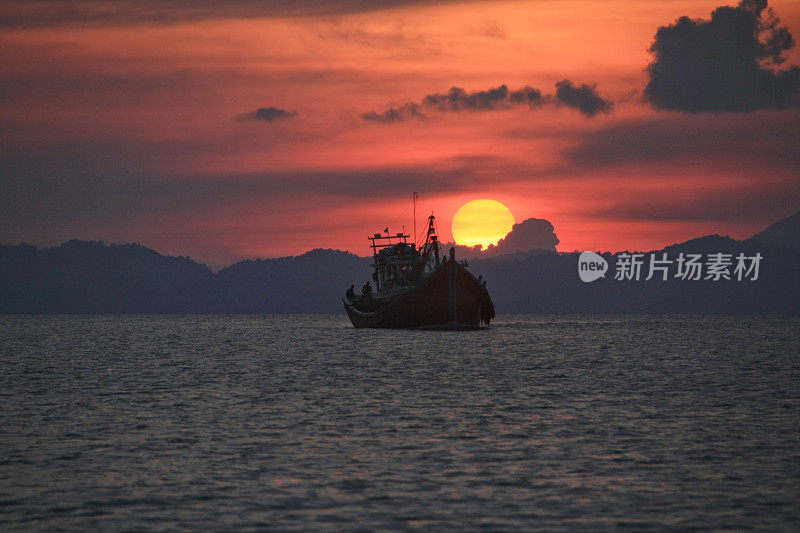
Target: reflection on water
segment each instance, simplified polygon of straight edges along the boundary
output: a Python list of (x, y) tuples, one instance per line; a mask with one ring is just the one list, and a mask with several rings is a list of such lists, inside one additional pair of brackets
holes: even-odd
[(623, 527), (796, 529), (800, 526), (800, 317), (562, 316), (500, 316), (491, 328), (472, 332), (353, 330), (343, 315), (301, 316), (133, 316), (0, 317), (0, 527), (150, 529), (219, 527), (380, 528), (487, 526), (491, 528), (602, 529)]

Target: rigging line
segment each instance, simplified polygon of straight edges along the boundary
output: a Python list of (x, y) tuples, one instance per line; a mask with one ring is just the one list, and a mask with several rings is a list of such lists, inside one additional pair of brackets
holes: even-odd
[[(424, 225), (425, 229), (420, 229), (420, 231), (415, 233), (414, 237), (416, 242), (420, 247), (425, 242), (421, 240), (422, 234), (426, 231), (427, 227), (427, 221)], [(420, 203), (419, 199), (421, 195), (418, 193), (414, 193), (416, 194), (416, 203), (418, 207)], [(424, 209), (419, 209), (420, 211), (424, 213)], [(416, 231), (416, 226), (415, 229)]]
[[(428, 229), (428, 222), (427, 215), (425, 219), (424, 229), (421, 229), (419, 235), (417, 235), (416, 234), (417, 242), (421, 242), (423, 243), (428, 240), (427, 239), (427, 235), (426, 233)], [(421, 209), (422, 212), (425, 212), (425, 209)], [(425, 239), (423, 240), (422, 238), (424, 235)]]
[(406, 208), (401, 209), (401, 210), (397, 216), (386, 226), (390, 228), (396, 224), (400, 219), (408, 214), (410, 214), (410, 209), (406, 207)]

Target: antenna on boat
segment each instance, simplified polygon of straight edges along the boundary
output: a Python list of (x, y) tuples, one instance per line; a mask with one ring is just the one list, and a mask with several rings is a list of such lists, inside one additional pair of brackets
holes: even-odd
[(412, 202), (413, 206), (413, 224), (414, 234), (413, 232), (414, 238), (414, 249), (417, 250), (417, 243), (416, 220), (416, 202), (418, 198), (419, 192), (413, 192), (413, 198)]

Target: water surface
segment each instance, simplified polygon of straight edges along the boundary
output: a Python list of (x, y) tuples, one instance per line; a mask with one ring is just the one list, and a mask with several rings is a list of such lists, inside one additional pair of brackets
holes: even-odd
[(353, 330), (343, 315), (199, 316), (0, 316), (0, 526), (4, 529), (356, 529), (461, 528), (575, 530), (618, 529), (743, 529), (800, 530), (800, 317), (716, 316), (500, 316), (490, 329), (468, 332)]

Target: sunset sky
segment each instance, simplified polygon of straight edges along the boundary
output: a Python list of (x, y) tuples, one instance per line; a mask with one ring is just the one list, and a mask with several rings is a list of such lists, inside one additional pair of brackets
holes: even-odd
[[(496, 199), (509, 207), (518, 222), (535, 216), (553, 223), (561, 251), (652, 249), (713, 232), (743, 238), (800, 209), (800, 111), (792, 67), (800, 64), (798, 45), (784, 51), (782, 64), (759, 62), (769, 77), (748, 101), (711, 76), (697, 88), (668, 76), (684, 68), (664, 60), (653, 90), (646, 90), (656, 31), (683, 16), (707, 20), (724, 1), (547, 0), (513, 1), (297, 1), (168, 2), (164, 0), (73, 2), (0, 2), (0, 243), (51, 246), (72, 238), (141, 243), (160, 251), (222, 266), (243, 258), (295, 255), (319, 246), (368, 254), (366, 235), (385, 229), (410, 229), (412, 191), (419, 191), (418, 220), (433, 209), (443, 241), (451, 240), (450, 220), (461, 204), (477, 198)], [(671, 61), (691, 61), (711, 50), (737, 50), (737, 34), (721, 31), (684, 38), (676, 32), (658, 42), (686, 45)], [(800, 1), (772, 0), (769, 5), (795, 39), (800, 35)]]

